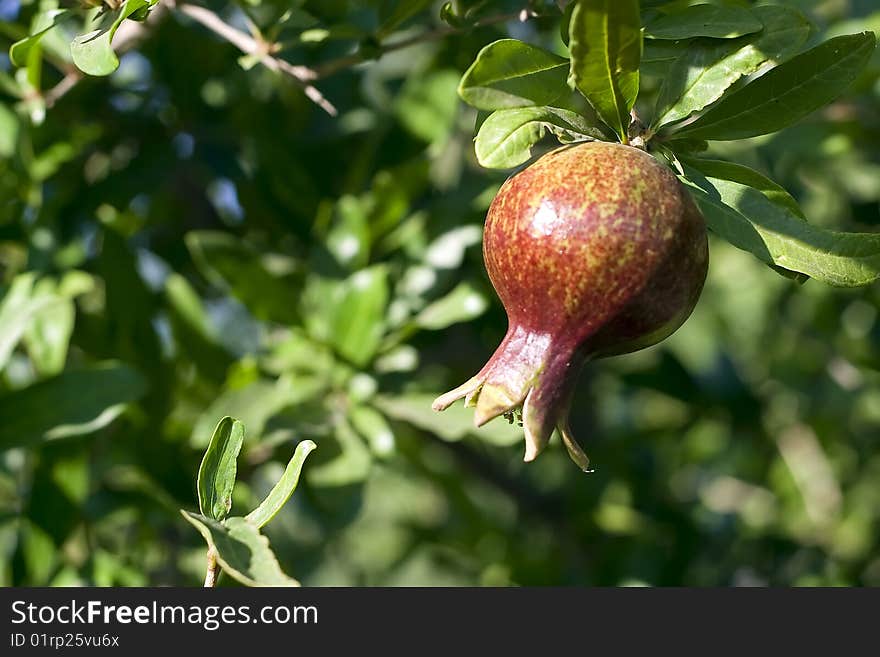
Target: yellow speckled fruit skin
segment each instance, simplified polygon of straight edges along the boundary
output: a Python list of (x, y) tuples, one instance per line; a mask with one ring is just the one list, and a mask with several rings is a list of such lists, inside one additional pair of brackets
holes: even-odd
[(700, 294), (707, 272), (708, 248), (704, 220), (672, 172), (642, 150), (620, 144), (589, 142), (552, 151), (504, 183), (488, 211), (482, 247), (488, 274), (508, 314), (509, 326), (504, 340), (483, 369), (467, 383), (436, 400), (435, 408), (442, 409), (461, 396), (476, 406), (475, 419), (477, 425), (522, 406), (528, 461), (545, 446), (554, 428), (559, 429), (572, 457), (584, 468), (588, 461), (567, 430), (567, 413), (576, 377), (585, 359), (629, 352), (657, 343), (677, 329), (690, 314)]

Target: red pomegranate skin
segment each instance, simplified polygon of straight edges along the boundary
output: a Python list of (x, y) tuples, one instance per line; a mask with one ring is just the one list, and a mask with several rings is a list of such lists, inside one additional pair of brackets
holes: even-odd
[(568, 410), (578, 374), (585, 360), (634, 351), (655, 344), (671, 334), (687, 319), (696, 304), (707, 274), (708, 248), (704, 219), (671, 171), (639, 148), (604, 142), (587, 142), (550, 152), (505, 182), (489, 208), (483, 239), (483, 254), (489, 277), (508, 315), (508, 331), (495, 353), (475, 377), (434, 401), (434, 410), (442, 410), (464, 396), (466, 405), (474, 406), (477, 427), (500, 415), (521, 410), (526, 443), (525, 460), (532, 461), (557, 429), (572, 459), (586, 471), (590, 462), (568, 429)]

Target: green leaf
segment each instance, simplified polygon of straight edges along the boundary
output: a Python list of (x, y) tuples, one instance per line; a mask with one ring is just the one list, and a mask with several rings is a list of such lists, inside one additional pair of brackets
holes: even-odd
[(250, 310), (257, 318), (287, 324), (294, 323), (298, 317), (296, 299), (297, 289), (300, 285), (297, 263), (291, 258), (278, 254), (267, 254), (247, 242), (228, 233), (216, 231), (192, 231), (186, 234), (185, 242), (200, 272), (214, 285), (229, 292)]
[(630, 113), (639, 90), (639, 67), (642, 45), (638, 0), (577, 0), (570, 23), (571, 80), (579, 91), (587, 98), (602, 120), (614, 129), (624, 143), (628, 142), (627, 131), (630, 121)]
[(366, 439), (373, 453), (379, 456), (386, 456), (394, 451), (395, 441), (394, 434), (384, 416), (372, 407), (361, 405), (352, 407), (349, 411), (349, 418), (355, 430)]
[(244, 425), (232, 417), (227, 416), (222, 418), (216, 426), (200, 465), (197, 478), (197, 485), (200, 511), (205, 515), (216, 520), (222, 520), (227, 516), (232, 504), (232, 496), (237, 474), (237, 459), (242, 446), (245, 432)]
[(447, 270), (454, 270), (460, 267), (464, 259), (466, 250), (475, 245), (480, 244), (482, 236), (482, 229), (480, 225), (474, 224), (469, 224), (456, 227), (440, 235), (429, 244), (424, 253), (423, 259), (426, 264), (436, 269)]
[(502, 39), (484, 47), (462, 77), (458, 87), (458, 93), (465, 102), (481, 110), (492, 110), (550, 104), (568, 91), (567, 80), (569, 61), (550, 52), (514, 39)]
[(866, 285), (880, 278), (880, 233), (846, 233), (826, 230), (810, 225), (783, 205), (775, 202), (761, 191), (736, 181), (717, 177), (723, 174), (732, 179), (741, 176), (741, 172), (734, 168), (729, 175), (717, 164), (707, 166), (714, 176), (703, 175), (696, 167), (684, 164), (685, 177), (680, 178), (689, 188), (694, 199), (712, 230), (738, 248), (751, 253), (766, 263), (804, 274), (831, 285), (847, 287)]
[(41, 13), (32, 26), (32, 32), (29, 36), (14, 43), (10, 46), (9, 55), (11, 62), (18, 67), (23, 67), (27, 65), (29, 56), (31, 51), (51, 29), (57, 25), (67, 17), (71, 12), (70, 10), (61, 10), (53, 9)]
[(876, 39), (872, 32), (838, 37), (827, 41), (775, 68), (715, 105), (693, 123), (680, 130), (676, 135), (713, 140), (736, 140), (772, 133), (796, 122), (839, 96), (857, 77), (873, 53)]
[(34, 316), (61, 300), (55, 295), (51, 294), (34, 295), (34, 286), (37, 281), (36, 276), (33, 272), (28, 272), (15, 277), (0, 303), (0, 370), (4, 369), (14, 349), (32, 323)]
[[(408, 20), (425, 10), (432, 2), (432, 0), (397, 0), (393, 5), (393, 9), (381, 16), (381, 25), (377, 33), (378, 38), (383, 38), (391, 33)], [(387, 6), (383, 3), (383, 9)]]
[(356, 365), (365, 366), (376, 353), (384, 333), (384, 316), (389, 294), (386, 268), (380, 265), (361, 270), (342, 282), (335, 290), (329, 322), (329, 337), (330, 343), (338, 353)]
[(748, 167), (738, 164), (719, 160), (684, 158), (681, 160), (693, 166), (706, 176), (735, 182), (758, 190), (771, 201), (802, 220), (806, 221), (804, 214), (797, 201), (781, 186), (760, 173)]
[(372, 456), (362, 440), (345, 417), (339, 417), (333, 426), (333, 434), (336, 439), (340, 452), (332, 458), (316, 465), (312, 463), (307, 474), (309, 483), (316, 486), (335, 487), (356, 484), (365, 480), (369, 473), (372, 462)]
[(79, 271), (69, 271), (60, 282), (47, 277), (36, 282), (33, 289), (33, 298), (51, 297), (57, 300), (34, 314), (22, 338), (35, 369), (43, 376), (50, 376), (60, 373), (65, 367), (70, 339), (73, 330), (76, 310), (73, 298), (94, 289), (94, 281), (91, 276)]
[(734, 38), (760, 31), (764, 25), (750, 10), (739, 7), (729, 7), (704, 4), (698, 4), (687, 7), (680, 11), (660, 16), (646, 25), (644, 33), (645, 38), (675, 40), (696, 37), (707, 37), (723, 39)]
[(117, 69), (119, 65), (118, 58), (112, 48), (112, 40), (121, 23), (128, 17), (141, 9), (151, 6), (157, 0), (126, 0), (113, 22), (105, 29), (99, 29), (76, 36), (71, 44), (71, 54), (74, 62), (79, 69), (88, 75), (101, 76), (109, 75)]
[(0, 102), (0, 158), (10, 158), (16, 153), (18, 146), (18, 139), (20, 131), (20, 122), (18, 116), (4, 104)]
[(805, 17), (795, 9), (778, 6), (763, 6), (754, 8), (753, 13), (762, 20), (763, 28), (760, 34), (722, 43), (700, 40), (692, 43), (668, 70), (658, 96), (652, 128), (656, 130), (665, 125), (682, 120), (717, 101), (727, 89), (743, 76), (753, 73), (768, 62), (781, 62), (799, 49), (809, 35), (810, 27)]
[(463, 282), (458, 285), (448, 294), (427, 306), (416, 315), (415, 321), (419, 328), (431, 330), (439, 330), (456, 323), (468, 321), (482, 314), (488, 305), (487, 300), (467, 282)]
[(394, 108), (397, 118), (404, 127), (415, 136), (429, 143), (441, 142), (446, 139), (453, 128), (458, 110), (458, 102), (455, 96), (455, 91), (459, 81), (459, 73), (450, 69), (444, 69), (427, 74), (410, 76), (394, 102)]
[(551, 107), (531, 107), (501, 110), (492, 113), (481, 125), (475, 141), (475, 149), (478, 161), (483, 166), (489, 168), (511, 168), (526, 162), (531, 156), (531, 148), (543, 138), (547, 130), (553, 133), (560, 141), (569, 142), (587, 139), (600, 139), (604, 136), (598, 128), (589, 124), (581, 115), (568, 110)]
[(223, 523), (199, 514), (181, 510), (183, 517), (194, 526), (217, 556), (217, 560), (223, 571), (236, 580), (248, 586), (299, 586), (298, 582), (284, 573), (271, 549), (267, 538), (261, 534), (255, 525), (240, 517), (230, 517)]
[(640, 74), (648, 76), (665, 77), (667, 69), (692, 45), (688, 41), (646, 40), (644, 44), (640, 64)]
[(262, 378), (242, 387), (231, 387), (219, 395), (199, 417), (192, 432), (190, 443), (194, 448), (202, 448), (208, 445), (217, 417), (227, 413), (239, 418), (247, 428), (253, 440), (257, 441), (261, 438), (266, 422), (284, 408), (311, 398), (322, 389), (312, 381), (307, 382), (301, 377), (293, 386), (285, 377), (274, 381)]
[(446, 409), (442, 415), (431, 410), (431, 406), (436, 395), (417, 393), (408, 393), (403, 395), (391, 396), (382, 395), (375, 399), (376, 406), (390, 417), (431, 433), (446, 441), (455, 442), (463, 439), (468, 436), (476, 436), (494, 445), (503, 446), (518, 444), (523, 440), (523, 429), (502, 419), (495, 420), (480, 428), (474, 427), (473, 411), (462, 404), (457, 404)]
[(124, 405), (140, 398), (146, 391), (146, 383), (142, 376), (132, 369), (119, 363), (110, 362), (79, 370), (71, 370), (0, 397), (0, 450), (32, 444), (41, 441), (91, 433), (107, 425), (123, 411)]
[(371, 242), (371, 234), (366, 205), (362, 200), (355, 196), (349, 195), (343, 195), (337, 203), (335, 210), (335, 222), (326, 239), (327, 248), (334, 257), (339, 265), (350, 270), (357, 270), (367, 265), (369, 258)]
[(248, 514), (245, 519), (260, 529), (273, 518), (292, 495), (297, 486), (306, 457), (317, 447), (312, 440), (306, 440), (299, 443), (282, 476), (258, 507)]

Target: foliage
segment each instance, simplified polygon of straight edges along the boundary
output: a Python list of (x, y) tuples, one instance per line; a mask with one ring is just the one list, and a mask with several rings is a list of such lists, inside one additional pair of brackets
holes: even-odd
[(252, 511), (243, 517), (229, 517), (237, 470), (237, 459), (243, 443), (245, 430), (240, 421), (227, 416), (220, 420), (212, 435), (198, 472), (197, 485), (201, 514), (181, 510), (182, 515), (203, 537), (208, 545), (206, 586), (214, 586), (217, 564), (235, 580), (249, 586), (298, 586), (299, 582), (286, 575), (281, 569), (267, 539), (260, 533), (260, 529), (276, 515), (291, 496), (297, 486), (305, 459), (317, 446), (311, 441), (307, 440), (300, 443), (283, 474), (263, 501)]
[[(0, 66), (0, 584), (192, 585), (205, 575), (205, 539), (220, 555), (227, 583), (286, 582), (290, 572), (305, 584), (880, 584), (880, 328), (877, 291), (880, 202), (880, 60), (872, 42), (880, 20), (873, 1), (793, 0), (756, 6), (743, 2), (618, 2), (318, 0), (119, 4), (84, 11), (49, 0), (0, 2), (0, 34), (11, 55)], [(474, 430), (468, 410), (432, 414), (429, 400), (484, 361), (506, 328), (479, 257), (480, 226), (489, 202), (510, 170), (562, 142), (582, 139), (640, 140), (685, 181), (713, 231), (709, 281), (696, 312), (681, 330), (656, 348), (591, 365), (578, 388), (571, 424), (587, 445), (596, 473), (578, 473), (558, 443), (528, 468), (521, 463), (521, 430), (500, 420)], [(228, 420), (222, 433), (239, 458), (212, 441), (219, 416), (239, 417), (247, 438)], [(285, 505), (311, 440), (318, 444), (292, 501)], [(241, 543), (260, 556), (256, 572), (235, 560)], [(200, 458), (216, 448), (197, 480)]]

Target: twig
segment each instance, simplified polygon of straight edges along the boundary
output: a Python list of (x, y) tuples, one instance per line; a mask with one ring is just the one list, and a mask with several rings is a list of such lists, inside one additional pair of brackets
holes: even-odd
[(43, 100), (46, 108), (51, 108), (62, 97), (75, 87), (79, 81), (83, 78), (83, 74), (77, 69), (72, 69), (55, 85), (43, 93)]
[[(467, 27), (459, 28), (448, 26), (441, 27), (407, 38), (380, 45), (378, 57), (397, 50), (404, 49), (422, 43), (440, 40), (449, 36), (467, 31), (467, 30), (515, 20), (523, 22), (535, 14), (526, 9), (515, 13), (501, 14), (484, 18)], [(317, 65), (312, 69), (317, 78), (326, 78), (343, 70), (364, 62), (368, 59), (359, 53), (355, 53)]]
[[(143, 23), (132, 21), (124, 21), (117, 31), (113, 44), (116, 53), (123, 53), (134, 47), (146, 34), (149, 28), (145, 25), (151, 25), (156, 22), (164, 11), (163, 6), (159, 5), (153, 10), (147, 22)], [(42, 94), (46, 108), (51, 108), (65, 95), (73, 89), (85, 76), (80, 70), (74, 67), (66, 67), (65, 76), (56, 84)]]
[(217, 555), (214, 548), (210, 548), (207, 553), (207, 566), (204, 587), (215, 587), (218, 572)]
[(173, 5), (177, 11), (188, 16), (235, 46), (245, 54), (258, 56), (261, 63), (271, 70), (289, 75), (301, 85), (307, 97), (333, 117), (339, 113), (317, 88), (309, 83), (317, 77), (313, 70), (307, 67), (294, 65), (271, 55), (272, 45), (256, 39), (224, 22), (216, 13), (202, 6), (183, 3)]

